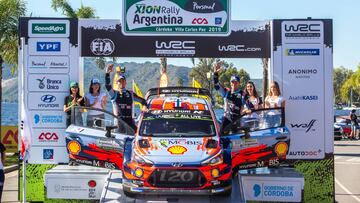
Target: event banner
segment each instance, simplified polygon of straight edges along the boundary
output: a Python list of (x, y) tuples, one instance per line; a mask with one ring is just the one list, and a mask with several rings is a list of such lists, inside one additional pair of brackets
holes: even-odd
[(180, 1), (176, 0), (124, 0), (123, 9), (123, 34), (128, 35), (181, 35), (218, 36), (223, 35), (228, 35), (230, 32), (229, 28), (230, 0), (184, 0)]
[(281, 87), (281, 93), (286, 102), (286, 124), (291, 133), (291, 143), (287, 159), (324, 159), (325, 155), (333, 152), (333, 136), (332, 93), (332, 39), (331, 20), (275, 20), (273, 23), (273, 42), (274, 48), (272, 64), (273, 70), (272, 76), (274, 80), (278, 81)]
[(21, 98), (21, 113), (20, 118), (27, 117), (27, 122), (24, 122), (24, 128), (29, 129), (31, 136), (31, 142), (29, 163), (44, 164), (49, 164), (66, 163), (68, 159), (65, 146), (66, 115), (63, 111), (64, 101), (65, 96), (69, 94), (69, 84), (72, 79), (78, 81), (78, 68), (79, 54), (77, 43), (77, 31), (78, 25), (76, 19), (27, 18), (20, 18), (20, 38), (22, 43), (19, 51), (21, 55), (19, 64), (23, 64), (19, 76), (19, 83), (22, 87)]
[(84, 19), (79, 22), (81, 33), (81, 56), (92, 57), (108, 56), (111, 57), (207, 57), (242, 58), (270, 58), (270, 21), (231, 21), (231, 32), (229, 36), (209, 36), (211, 37), (197, 36), (129, 36), (123, 35), (121, 31), (122, 27), (119, 21), (113, 20), (88, 20)]

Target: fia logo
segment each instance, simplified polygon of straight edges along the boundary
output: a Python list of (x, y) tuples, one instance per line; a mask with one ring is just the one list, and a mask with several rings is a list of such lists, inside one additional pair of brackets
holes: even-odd
[(90, 47), (91, 50), (94, 55), (106, 55), (104, 56), (110, 55), (114, 52), (115, 48), (114, 42), (109, 39), (104, 39), (96, 38), (91, 42)]
[(44, 79), (37, 79), (38, 82), (39, 80), (39, 87), (40, 89), (44, 89), (45, 88), (45, 84), (44, 83), (45, 77), (42, 78)]

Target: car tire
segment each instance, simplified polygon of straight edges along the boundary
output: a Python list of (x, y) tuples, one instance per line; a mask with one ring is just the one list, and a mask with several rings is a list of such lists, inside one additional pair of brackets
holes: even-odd
[(125, 195), (126, 196), (132, 198), (136, 198), (137, 194), (127, 191), (123, 191)]
[(217, 196), (226, 197), (232, 196), (231, 195), (232, 191), (232, 188), (229, 188), (229, 189), (221, 193), (217, 194)]

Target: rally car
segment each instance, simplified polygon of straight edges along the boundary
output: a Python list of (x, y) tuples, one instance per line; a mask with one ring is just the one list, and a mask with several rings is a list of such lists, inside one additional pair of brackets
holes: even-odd
[(70, 160), (77, 163), (120, 170), (123, 172), (123, 189), (125, 194), (130, 196), (136, 194), (213, 194), (230, 195), (232, 175), (240, 169), (270, 166), (276, 166), (286, 158), (290, 142), (288, 129), (284, 126), (284, 109), (269, 109), (255, 111), (234, 122), (231, 126), (220, 129), (213, 110), (209, 92), (205, 89), (176, 87), (150, 89), (146, 97), (149, 110), (141, 115), (136, 132), (132, 131), (127, 125), (111, 113), (100, 110), (105, 115), (90, 122), (86, 121), (86, 108), (80, 107), (73, 109), (73, 123), (67, 130), (66, 142)]

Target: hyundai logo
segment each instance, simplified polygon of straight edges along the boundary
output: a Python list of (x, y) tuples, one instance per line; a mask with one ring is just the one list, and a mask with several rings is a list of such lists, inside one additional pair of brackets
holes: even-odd
[(182, 167), (183, 165), (183, 163), (179, 162), (176, 162), (172, 163), (172, 166), (175, 167)]
[(46, 103), (51, 103), (56, 101), (56, 97), (52, 95), (44, 95), (41, 97), (41, 101), (45, 102)]

